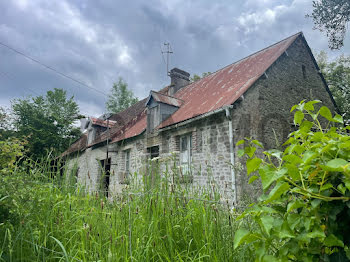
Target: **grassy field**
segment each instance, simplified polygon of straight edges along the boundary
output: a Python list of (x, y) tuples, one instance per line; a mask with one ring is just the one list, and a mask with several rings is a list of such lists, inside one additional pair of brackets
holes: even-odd
[[(0, 261), (248, 261), (252, 260), (250, 250), (245, 247), (234, 251), (233, 244), (234, 233), (240, 225), (234, 220), (239, 213), (217, 202), (219, 195), (212, 192), (201, 192), (200, 201), (194, 192), (189, 193), (188, 188), (176, 185), (170, 185), (166, 181), (167, 174), (154, 174), (158, 179), (152, 181), (152, 187), (145, 179), (143, 185), (123, 194), (112, 202), (106, 199), (103, 194), (95, 193), (90, 195), (63, 177), (49, 179), (51, 174), (47, 165), (34, 164), (28, 161), (16, 167), (14, 171), (1, 175), (0, 188)], [(244, 226), (249, 226), (246, 220)]]

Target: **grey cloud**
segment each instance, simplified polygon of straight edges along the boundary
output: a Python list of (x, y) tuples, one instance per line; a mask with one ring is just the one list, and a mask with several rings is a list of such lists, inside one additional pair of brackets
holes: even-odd
[[(283, 0), (195, 1), (161, 1), (157, 0), (143, 1), (114, 1), (110, 0), (85, 2), (80, 0), (68, 1), (21, 0), (16, 2), (0, 2), (2, 13), (0, 20), (0, 41), (7, 43), (71, 76), (106, 93), (119, 76), (125, 78), (130, 87), (139, 98), (146, 97), (151, 89), (158, 90), (169, 83), (161, 55), (164, 41), (170, 41), (174, 52), (170, 59), (170, 67), (176, 66), (193, 73), (200, 74), (207, 71), (214, 71), (247, 55), (299, 31), (303, 30), (312, 49), (327, 49), (327, 40), (321, 33), (312, 30), (312, 21), (305, 18), (305, 14), (311, 10), (311, 0)], [(99, 115), (104, 111), (104, 104), (106, 97), (59, 76), (7, 50), (0, 46), (0, 75), (1, 103), (15, 97), (22, 97), (34, 90), (41, 94), (54, 87), (66, 88), (70, 95), (75, 95), (83, 113)], [(2, 72), (14, 75), (14, 79), (4, 76)], [(349, 52), (348, 39), (343, 52)]]

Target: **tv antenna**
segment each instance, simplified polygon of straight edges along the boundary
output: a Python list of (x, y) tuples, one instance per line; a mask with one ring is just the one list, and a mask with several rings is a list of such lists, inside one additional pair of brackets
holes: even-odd
[(171, 75), (170, 74), (169, 69), (169, 55), (172, 54), (173, 54), (173, 52), (171, 46), (169, 42), (165, 42), (167, 43), (164, 43), (164, 45), (166, 48), (166, 50), (165, 51), (161, 50), (162, 55), (162, 57), (165, 52), (166, 55), (166, 68), (167, 76)]

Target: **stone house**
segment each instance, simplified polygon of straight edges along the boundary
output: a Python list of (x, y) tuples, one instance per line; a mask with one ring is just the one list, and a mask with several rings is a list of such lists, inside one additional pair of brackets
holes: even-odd
[[(195, 82), (191, 83), (187, 72), (175, 68), (170, 71), (171, 84), (158, 91), (151, 91), (149, 96), (122, 112), (100, 119), (90, 118), (87, 124), (87, 132), (64, 153), (67, 158), (67, 164), (71, 169), (75, 164), (78, 182), (91, 191), (99, 190), (102, 185), (111, 196), (123, 190), (130, 174), (142, 170), (147, 159), (158, 157), (166, 157), (175, 152), (175, 160), (182, 174), (188, 174), (187, 183), (191, 183), (195, 186), (207, 186), (210, 179), (215, 182), (221, 193), (231, 198), (234, 202), (239, 201), (244, 194), (251, 194), (257, 189), (252, 185), (248, 185), (246, 173), (238, 168), (242, 160), (237, 157), (236, 142), (245, 137), (253, 137), (261, 141), (266, 148), (274, 148), (285, 139), (293, 127), (293, 119), (290, 108), (304, 99), (310, 100), (319, 99), (333, 111), (337, 110), (336, 105), (309, 47), (302, 33), (298, 33), (219, 70)], [(102, 168), (109, 172), (101, 182)]]

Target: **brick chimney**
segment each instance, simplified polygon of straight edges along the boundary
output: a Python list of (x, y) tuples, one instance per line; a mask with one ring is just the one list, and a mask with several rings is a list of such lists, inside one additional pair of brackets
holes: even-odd
[(190, 74), (188, 72), (181, 70), (177, 68), (174, 68), (170, 70), (171, 86), (168, 92), (168, 95), (172, 96), (174, 94), (183, 87), (189, 84), (190, 83), (190, 79), (189, 78)]

